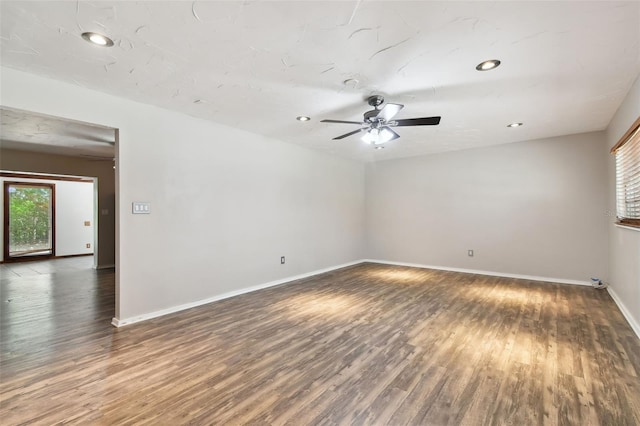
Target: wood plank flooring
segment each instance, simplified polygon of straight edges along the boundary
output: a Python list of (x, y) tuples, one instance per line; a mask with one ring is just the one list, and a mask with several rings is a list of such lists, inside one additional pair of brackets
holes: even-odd
[(114, 307), (113, 272), (87, 270), (19, 277), (2, 277), (1, 293), (0, 423), (4, 425), (31, 424), (133, 424), (166, 425), (186, 424), (319, 425), (345, 424), (400, 425), (539, 425), (640, 425), (640, 342), (605, 291), (582, 287), (385, 265), (363, 264), (117, 329), (109, 324)]

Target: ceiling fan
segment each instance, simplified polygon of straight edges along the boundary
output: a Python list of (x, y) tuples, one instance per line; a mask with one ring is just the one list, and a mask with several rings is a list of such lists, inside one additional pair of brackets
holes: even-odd
[(395, 115), (404, 107), (404, 105), (391, 103), (386, 103), (380, 110), (380, 106), (384, 103), (384, 98), (379, 95), (368, 97), (367, 103), (375, 108), (364, 113), (364, 120), (361, 122), (325, 119), (320, 122), (333, 123), (356, 124), (361, 126), (361, 128), (351, 132), (333, 138), (333, 140), (339, 140), (362, 132), (366, 132), (362, 139), (366, 142), (375, 145), (380, 145), (386, 142), (396, 139), (400, 137), (391, 127), (406, 126), (439, 125), (441, 116), (405, 119), (392, 120)]

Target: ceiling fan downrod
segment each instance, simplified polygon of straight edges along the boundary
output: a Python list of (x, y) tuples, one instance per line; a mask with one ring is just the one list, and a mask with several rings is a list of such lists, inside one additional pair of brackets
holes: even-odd
[(369, 122), (371, 123), (377, 121), (376, 118), (380, 111), (379, 107), (384, 101), (383, 96), (379, 95), (375, 95), (368, 97), (367, 101), (369, 105), (374, 107), (374, 109), (364, 113), (364, 118), (365, 122)]

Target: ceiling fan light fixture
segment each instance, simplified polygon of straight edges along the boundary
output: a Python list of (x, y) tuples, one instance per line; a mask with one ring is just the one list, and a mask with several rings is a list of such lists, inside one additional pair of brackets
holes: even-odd
[(104, 35), (98, 33), (90, 32), (86, 32), (81, 35), (84, 40), (92, 44), (103, 47), (110, 47), (114, 45), (114, 42), (108, 37)]
[(295, 118), (297, 119), (296, 120), (303, 122), (311, 120), (309, 116), (299, 116)]
[(476, 70), (481, 71), (486, 71), (494, 69), (498, 67), (501, 63), (501, 61), (496, 59), (491, 59), (493, 60), (487, 60), (482, 62), (476, 66)]
[(380, 128), (382, 129), (373, 128), (366, 132), (362, 139), (364, 141), (370, 144), (375, 145), (380, 145), (390, 141), (394, 139), (395, 135), (392, 131), (387, 128)]
[(508, 124), (507, 127), (511, 128), (515, 128), (523, 126), (523, 123), (521, 122), (515, 122)]
[(379, 130), (374, 128), (369, 130), (365, 133), (361, 139), (366, 143), (372, 144), (376, 144), (376, 142), (378, 139), (379, 134)]

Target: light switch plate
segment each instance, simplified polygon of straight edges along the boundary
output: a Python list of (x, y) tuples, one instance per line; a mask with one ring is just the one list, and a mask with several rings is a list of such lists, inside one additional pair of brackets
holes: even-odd
[(148, 202), (133, 202), (132, 205), (132, 213), (135, 214), (150, 214), (150, 203)]

